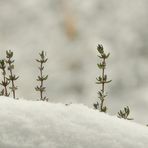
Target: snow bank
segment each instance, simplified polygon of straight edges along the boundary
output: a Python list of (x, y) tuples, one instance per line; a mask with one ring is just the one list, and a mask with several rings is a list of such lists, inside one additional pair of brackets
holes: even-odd
[(0, 97), (0, 148), (144, 148), (148, 147), (148, 128), (144, 126), (128, 121), (127, 121), (98, 112), (83, 105), (72, 105), (66, 106), (63, 104), (56, 104), (38, 101), (14, 100), (10, 98)]

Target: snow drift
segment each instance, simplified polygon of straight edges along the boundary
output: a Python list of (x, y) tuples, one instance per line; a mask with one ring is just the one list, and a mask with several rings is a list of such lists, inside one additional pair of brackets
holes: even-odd
[(83, 105), (78, 105), (74, 104), (67, 106), (63, 104), (55, 104), (46, 102), (36, 101), (14, 100), (10, 98), (0, 97), (0, 148), (144, 148), (148, 147), (148, 128), (133, 122), (120, 119), (108, 115), (94, 110), (87, 107)]

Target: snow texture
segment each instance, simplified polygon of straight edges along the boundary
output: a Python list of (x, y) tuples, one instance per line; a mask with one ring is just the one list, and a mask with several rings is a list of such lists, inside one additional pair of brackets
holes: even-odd
[(4, 97), (0, 97), (0, 148), (144, 148), (148, 147), (148, 128), (139, 124), (133, 122), (120, 119), (94, 110), (87, 107), (83, 105), (73, 104), (67, 106), (63, 104), (57, 104), (45, 102), (37, 101), (14, 100), (14, 99)]

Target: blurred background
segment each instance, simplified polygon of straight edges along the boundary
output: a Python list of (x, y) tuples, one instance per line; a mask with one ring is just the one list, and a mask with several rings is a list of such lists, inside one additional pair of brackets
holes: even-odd
[(5, 57), (5, 51), (10, 49), (14, 51), (15, 65), (15, 73), (21, 77), (17, 82), (19, 88), (17, 92), (17, 97), (33, 100), (38, 99), (39, 95), (36, 93), (34, 88), (37, 84), (36, 79), (39, 72), (37, 68), (38, 66), (35, 59), (39, 57), (38, 54), (41, 50), (45, 50), (49, 59), (45, 71), (49, 76), (47, 83), (46, 81), (47, 90), (46, 94), (49, 98), (49, 102), (76, 103), (82, 103), (90, 107), (97, 101), (97, 91), (100, 87), (95, 84), (99, 71), (96, 65), (98, 61), (96, 48), (98, 43), (103, 45), (106, 52), (110, 52), (111, 54), (110, 58), (108, 59), (107, 70), (108, 77), (113, 80), (107, 87), (108, 96), (106, 102), (109, 114), (116, 115), (118, 111), (127, 105), (131, 107), (131, 115), (135, 120), (137, 122), (147, 124), (148, 120), (147, 116), (148, 112), (148, 28), (148, 0), (142, 0), (80, 0), (27, 0), (23, 1), (17, 0), (0, 0), (0, 58)]

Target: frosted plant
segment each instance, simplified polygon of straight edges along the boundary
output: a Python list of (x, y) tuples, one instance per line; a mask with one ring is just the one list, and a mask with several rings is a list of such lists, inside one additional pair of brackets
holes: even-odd
[(97, 47), (97, 50), (99, 54), (98, 56), (100, 59), (100, 63), (97, 64), (98, 68), (100, 69), (100, 73), (102, 73), (96, 78), (97, 82), (95, 83), (101, 85), (101, 89), (98, 92), (98, 97), (100, 101), (100, 103), (98, 102), (94, 104), (93, 104), (95, 109), (101, 110), (99, 111), (101, 112), (105, 112), (107, 111), (107, 107), (105, 106), (104, 105), (105, 98), (107, 95), (105, 91), (105, 84), (109, 83), (112, 81), (107, 79), (107, 75), (105, 74), (106, 64), (106, 59), (109, 57), (110, 53), (106, 54), (104, 51), (104, 50), (103, 46), (99, 44)]
[(15, 81), (20, 77), (13, 74), (14, 66), (14, 60), (12, 59), (13, 57), (13, 52), (11, 50), (7, 50), (6, 53), (6, 62), (8, 65), (9, 76), (8, 76), (7, 80), (11, 82), (11, 87), (9, 87), (13, 94), (13, 98), (16, 99), (16, 91), (18, 88), (19, 87), (15, 86)]
[(48, 75), (44, 76), (43, 73), (44, 68), (43, 64), (45, 64), (47, 62), (48, 58), (46, 58), (46, 55), (44, 51), (43, 50), (40, 54), (39, 52), (40, 58), (41, 59), (36, 59), (36, 61), (40, 64), (39, 68), (40, 74), (37, 79), (38, 82), (39, 80), (40, 84), (41, 85), (37, 85), (35, 88), (35, 90), (40, 92), (40, 100), (44, 101), (48, 101), (48, 98), (45, 96), (43, 96), (43, 92), (47, 91), (46, 90), (46, 87), (44, 85), (44, 80), (45, 82), (48, 78)]
[(10, 81), (7, 79), (6, 74), (6, 65), (5, 60), (0, 60), (0, 68), (2, 71), (3, 80), (1, 81), (0, 85), (4, 86), (3, 87), (2, 91), (1, 91), (0, 95), (5, 96), (9, 96), (10, 94), (9, 92), (8, 94), (7, 86), (9, 85)]
[(125, 119), (129, 120), (133, 120), (133, 118), (130, 118), (128, 117), (130, 113), (130, 110), (128, 106), (123, 108), (125, 109), (124, 110), (120, 110), (118, 113), (118, 116), (116, 117)]

